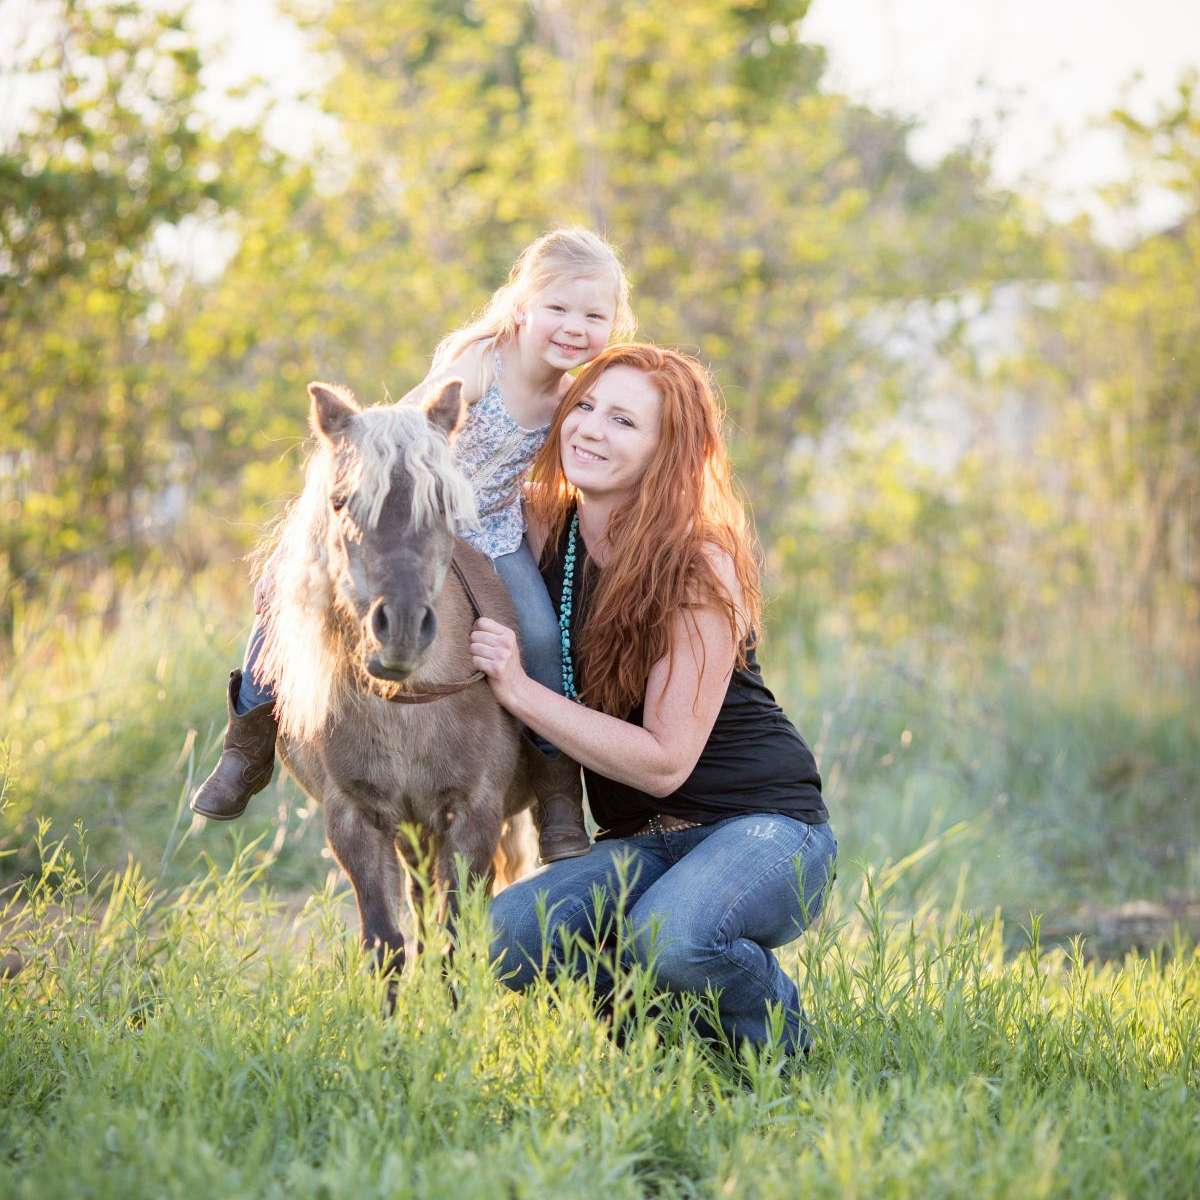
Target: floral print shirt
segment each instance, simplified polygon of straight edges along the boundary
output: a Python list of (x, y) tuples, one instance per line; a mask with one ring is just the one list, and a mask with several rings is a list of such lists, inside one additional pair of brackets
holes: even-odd
[(480, 519), (479, 528), (459, 530), (459, 535), (470, 544), (493, 559), (512, 552), (520, 546), (526, 528), (522, 506), (522, 481), (533, 459), (545, 441), (549, 425), (527, 430), (516, 423), (505, 407), (499, 385), (499, 358), (497, 354), (495, 378), (483, 395), (469, 410), (453, 444), (454, 459), (473, 487)]

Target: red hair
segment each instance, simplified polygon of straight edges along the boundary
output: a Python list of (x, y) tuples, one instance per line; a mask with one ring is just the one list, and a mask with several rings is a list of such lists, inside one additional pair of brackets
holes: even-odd
[[(759, 629), (761, 601), (756, 542), (734, 482), (721, 430), (723, 415), (711, 376), (697, 360), (673, 350), (642, 344), (611, 345), (582, 369), (558, 407), (546, 441), (531, 467), (530, 509), (548, 533), (543, 558), (554, 555), (578, 494), (562, 472), (559, 437), (565, 417), (582, 401), (608, 367), (623, 365), (643, 371), (661, 398), (660, 440), (636, 492), (609, 517), (608, 540), (614, 552), (600, 573), (578, 650), (584, 687), (579, 698), (589, 706), (623, 718), (643, 700), (651, 666), (674, 649), (669, 635), (676, 615), (698, 606), (716, 605), (726, 614), (740, 665), (745, 665), (745, 631)], [(712, 563), (712, 548), (724, 552), (732, 562), (742, 596), (733, 597)]]

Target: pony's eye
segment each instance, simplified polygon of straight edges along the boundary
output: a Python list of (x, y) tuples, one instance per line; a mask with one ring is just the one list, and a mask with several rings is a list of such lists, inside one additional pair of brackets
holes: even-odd
[(330, 503), (334, 512), (340, 512), (346, 505), (348, 497), (345, 493), (338, 493), (331, 497)]

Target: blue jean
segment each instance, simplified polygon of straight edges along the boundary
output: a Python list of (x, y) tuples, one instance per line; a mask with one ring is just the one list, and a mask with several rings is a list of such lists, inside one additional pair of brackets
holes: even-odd
[[(528, 544), (524, 540), (515, 552), (493, 559), (493, 564), (513, 600), (524, 667), (530, 678), (562, 694), (561, 646), (558, 617)], [(243, 675), (236, 707), (238, 714), (244, 714), (260, 704), (274, 702), (275, 694), (269, 687), (259, 683), (254, 676), (263, 641), (262, 621), (256, 619), (247, 644), (243, 664)], [(555, 749), (538, 735), (530, 735), (542, 751)]]
[[(620, 898), (623, 902), (633, 960), (654, 968), (658, 983), (672, 993), (717, 991), (719, 1019), (726, 1037), (735, 1045), (744, 1038), (759, 1045), (770, 1039), (770, 1004), (783, 1009), (783, 1046), (790, 1051), (808, 1046), (808, 1034), (796, 983), (785, 973), (771, 951), (794, 940), (820, 912), (832, 874), (838, 845), (828, 824), (810, 825), (780, 814), (752, 812), (697, 828), (597, 842), (586, 856), (551, 863), (503, 892), (492, 902), (493, 953), (505, 985), (517, 991), (525, 990), (543, 970), (552, 979), (560, 969), (584, 978), (586, 969), (578, 955), (564, 954), (564, 942), (576, 939), (596, 949), (611, 945)], [(599, 999), (612, 980), (598, 979)]]

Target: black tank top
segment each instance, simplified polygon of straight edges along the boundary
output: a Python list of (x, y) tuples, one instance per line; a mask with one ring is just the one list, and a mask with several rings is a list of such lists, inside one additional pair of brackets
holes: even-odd
[[(764, 683), (751, 644), (745, 668), (735, 668), (712, 731), (691, 775), (675, 793), (659, 798), (584, 768), (589, 805), (600, 830), (598, 838), (628, 836), (656, 812), (706, 824), (743, 812), (780, 812), (813, 825), (829, 819), (821, 794), (821, 780), (813, 754)], [(581, 535), (576, 540), (575, 586), (571, 623), (571, 644), (576, 689), (583, 690), (578, 650), (600, 569), (590, 560)], [(565, 530), (552, 558), (541, 570), (555, 608), (559, 609), (567, 535)], [(643, 704), (638, 704), (624, 719), (639, 726), (643, 723)]]

